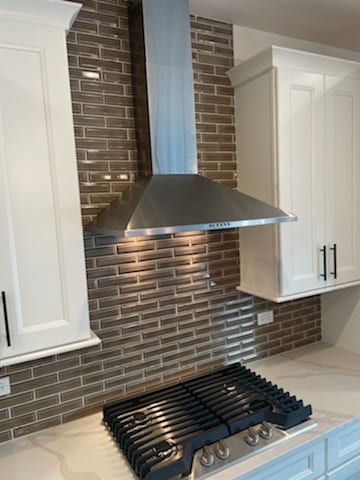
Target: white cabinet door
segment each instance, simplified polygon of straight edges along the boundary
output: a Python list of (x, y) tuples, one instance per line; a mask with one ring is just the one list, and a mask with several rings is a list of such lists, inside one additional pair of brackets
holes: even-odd
[(360, 279), (360, 137), (360, 81), (332, 76), (325, 76), (326, 91), (325, 120), (326, 137), (325, 146), (326, 210), (327, 242), (329, 250), (329, 284), (340, 284)]
[(323, 149), (324, 129), (323, 117), (324, 95), (324, 77), (320, 74), (277, 68), (277, 85), (278, 151), (279, 207), (297, 214), (298, 221), (289, 225), (280, 225), (281, 273), (281, 295), (288, 295), (324, 287), (322, 247), (325, 243), (324, 182), (324, 153)]
[(360, 458), (360, 419), (355, 419), (354, 421), (346, 425), (338, 431), (336, 431), (328, 437), (327, 441), (328, 459), (328, 469), (331, 470), (348, 461), (355, 457)]
[(336, 469), (326, 475), (326, 480), (360, 480), (360, 455), (352, 460), (342, 465)]
[(325, 471), (325, 453), (324, 442), (320, 441), (309, 446), (290, 453), (290, 454), (273, 462), (268, 463), (265, 467), (246, 475), (237, 477), (236, 480), (268, 480), (272, 479), (281, 480), (317, 480)]
[(4, 308), (0, 308), (0, 359), (78, 341), (90, 337), (82, 233), (67, 63), (64, 30), (23, 22), (20, 29), (16, 22), (2, 20), (0, 24), (0, 256), (0, 289), (6, 302), (11, 346), (6, 342)]

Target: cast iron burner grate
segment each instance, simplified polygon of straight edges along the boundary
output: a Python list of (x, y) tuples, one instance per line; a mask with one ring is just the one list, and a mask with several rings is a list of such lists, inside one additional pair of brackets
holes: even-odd
[(298, 424), (308, 418), (312, 414), (311, 405), (304, 406), (303, 402), (240, 364), (237, 363), (191, 380), (154, 391), (118, 401), (104, 406), (104, 421), (125, 454), (133, 469), (141, 480), (168, 480), (174, 476), (190, 473), (194, 452), (206, 445), (212, 443), (264, 421), (272, 422), (286, 429)]

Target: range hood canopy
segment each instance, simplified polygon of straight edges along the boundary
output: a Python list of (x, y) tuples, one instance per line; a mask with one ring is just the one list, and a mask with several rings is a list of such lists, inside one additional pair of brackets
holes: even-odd
[(187, 0), (129, 0), (130, 32), (139, 162), (142, 175), (122, 196), (115, 200), (88, 225), (87, 229), (92, 232), (124, 237), (170, 233), (199, 230), (222, 229), (294, 221), (296, 216), (213, 181), (197, 175), (196, 135), (189, 4)]
[(270, 205), (215, 182), (210, 181), (198, 175), (179, 175), (156, 175), (140, 179), (124, 194), (123, 198), (114, 201), (98, 218), (91, 227), (91, 231), (95, 233), (104, 233), (116, 236), (120, 234), (124, 237), (162, 234), (188, 231), (220, 229), (275, 223), (294, 220), (294, 217)]

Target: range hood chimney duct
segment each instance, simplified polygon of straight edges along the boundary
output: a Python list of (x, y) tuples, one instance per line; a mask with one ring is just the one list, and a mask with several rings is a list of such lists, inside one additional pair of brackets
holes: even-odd
[(196, 134), (189, 6), (187, 0), (129, 0), (129, 17), (135, 103), (138, 151), (141, 176), (121, 197), (113, 201), (87, 228), (91, 232), (125, 237), (171, 233), (186, 231), (219, 229), (285, 222), (297, 220), (295, 216), (197, 174)]

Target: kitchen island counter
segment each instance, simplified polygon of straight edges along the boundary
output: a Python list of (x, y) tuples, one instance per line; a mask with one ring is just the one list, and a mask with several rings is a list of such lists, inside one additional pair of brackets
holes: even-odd
[[(313, 419), (317, 422), (318, 426), (254, 456), (227, 468), (220, 473), (210, 476), (211, 480), (233, 480), (241, 474), (251, 471), (307, 443), (323, 437), (333, 430), (351, 422), (360, 421), (360, 356), (320, 342), (260, 361), (253, 362), (249, 365), (256, 372), (289, 391), (313, 406)], [(1, 477), (13, 480), (79, 480), (133, 480), (137, 478), (107, 431), (101, 422), (101, 414), (96, 414), (10, 442), (0, 444), (0, 467)]]

